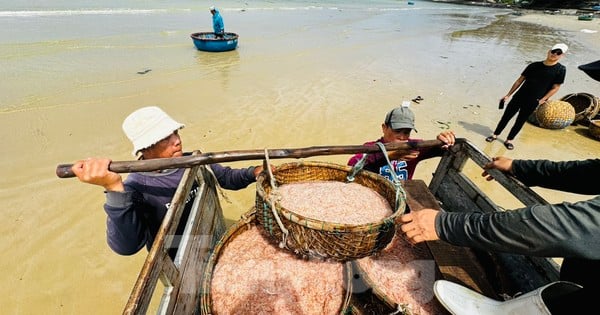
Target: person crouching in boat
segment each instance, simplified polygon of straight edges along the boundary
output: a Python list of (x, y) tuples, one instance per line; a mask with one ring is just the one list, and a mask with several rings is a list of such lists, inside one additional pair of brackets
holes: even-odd
[[(184, 173), (185, 168), (163, 170), (159, 171), (132, 173), (123, 181), (122, 176), (109, 170), (110, 159), (102, 158), (89, 158), (74, 163), (72, 170), (81, 182), (102, 186), (105, 190), (106, 200), (104, 207), (107, 217), (107, 243), (114, 252), (121, 255), (133, 255), (145, 246), (150, 250), (163, 219)], [(121, 126), (133, 145), (133, 155), (145, 160), (160, 158), (171, 158), (191, 154), (183, 152), (181, 137), (178, 132), (185, 126), (174, 120), (156, 105), (137, 109), (126, 118)], [(234, 169), (217, 164), (210, 164), (211, 169), (222, 188), (233, 190), (239, 190), (255, 182), (258, 175), (262, 170), (262, 166), (253, 166), (246, 168)], [(187, 215), (191, 209), (196, 191), (197, 183), (195, 183), (188, 196), (183, 215)], [(176, 235), (182, 235), (184, 225), (177, 229)], [(177, 248), (172, 248), (171, 255)]]
[(213, 30), (216, 38), (224, 38), (224, 25), (222, 17), (219, 11), (213, 6), (211, 6), (210, 9), (211, 15), (212, 13)]

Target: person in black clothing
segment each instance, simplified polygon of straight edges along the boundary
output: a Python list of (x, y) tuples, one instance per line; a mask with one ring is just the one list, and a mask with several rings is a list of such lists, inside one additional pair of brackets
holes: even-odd
[(514, 92), (515, 94), (507, 106), (493, 134), (486, 138), (486, 142), (492, 142), (497, 138), (507, 125), (510, 120), (518, 113), (516, 120), (507, 137), (504, 143), (507, 149), (511, 150), (515, 148), (512, 142), (521, 129), (528, 118), (535, 110), (540, 105), (546, 102), (559, 90), (561, 85), (565, 81), (566, 70), (565, 66), (559, 63), (560, 60), (568, 50), (568, 45), (561, 43), (554, 45), (547, 53), (546, 60), (530, 63), (513, 84), (507, 94), (501, 98), (500, 102), (506, 102)]
[[(539, 204), (511, 210), (486, 213), (481, 212), (459, 211), (446, 212), (433, 209), (425, 209), (400, 216), (401, 230), (410, 243), (441, 240), (456, 246), (462, 246), (495, 252), (501, 252), (541, 257), (563, 257), (560, 272), (560, 280), (569, 282), (580, 287), (566, 294), (545, 299), (544, 302), (551, 314), (584, 314), (578, 311), (595, 303), (595, 296), (600, 289), (600, 211), (600, 187), (583, 182), (580, 178), (600, 176), (600, 159), (593, 159), (570, 161), (526, 160), (514, 160), (504, 157), (494, 157), (484, 168), (483, 176), (488, 180), (493, 179), (486, 170), (495, 169), (509, 173), (529, 187), (535, 186), (592, 196), (590, 199), (572, 203), (566, 202), (554, 204)], [(531, 314), (526, 312), (514, 312), (514, 314)]]

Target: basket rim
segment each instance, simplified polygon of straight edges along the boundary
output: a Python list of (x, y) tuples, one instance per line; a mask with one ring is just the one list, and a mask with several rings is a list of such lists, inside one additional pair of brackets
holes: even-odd
[[(395, 224), (406, 208), (406, 202), (405, 198), (400, 198), (398, 208), (394, 209), (396, 205), (390, 205), (393, 212), (390, 216), (373, 222), (358, 224), (349, 224), (324, 221), (302, 216), (281, 206), (276, 202), (275, 207), (282, 217), (294, 223), (317, 230), (343, 233), (346, 232), (369, 231), (377, 231), (380, 226)], [(322, 167), (334, 169), (343, 171), (347, 173), (352, 169), (351, 167), (329, 162), (309, 161), (293, 162), (285, 163), (277, 167), (276, 172), (281, 170), (299, 166)], [(394, 184), (386, 178), (378, 174), (363, 169), (357, 173), (356, 177), (364, 176), (381, 181), (388, 189), (395, 190)], [(261, 173), (257, 179), (257, 190), (266, 195), (259, 182), (266, 178), (265, 173)]]
[[(212, 249), (207, 262), (205, 265), (201, 283), (202, 289), (200, 300), (200, 306), (201, 314), (212, 314), (213, 307), (211, 289), (214, 270), (221, 256), (223, 250), (228, 242), (244, 232), (242, 229), (250, 228), (261, 224), (257, 222), (256, 215), (256, 210), (254, 207), (242, 214), (240, 219), (227, 229), (226, 233), (219, 240)], [(351, 306), (351, 299), (353, 290), (352, 283), (353, 271), (349, 264), (352, 262), (339, 262), (342, 266), (344, 293), (343, 303), (340, 306), (340, 314), (345, 313)]]

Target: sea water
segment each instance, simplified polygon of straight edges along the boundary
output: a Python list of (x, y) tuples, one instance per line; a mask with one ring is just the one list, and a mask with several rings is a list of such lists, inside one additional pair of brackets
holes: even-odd
[[(473, 29), (481, 27), (493, 21), (493, 10), (417, 1), (416, 5), (409, 5), (404, 1), (185, 1), (30, 1), (24, 2), (2, 0), (0, 4), (0, 37), (0, 76), (4, 80), (0, 89), (0, 111), (26, 110), (39, 107), (56, 106), (66, 103), (86, 102), (84, 95), (94, 99), (102, 96), (102, 86), (110, 86), (126, 94), (131, 93), (126, 84), (140, 78), (134, 74), (149, 70), (180, 71), (197, 65), (189, 36), (193, 32), (213, 30), (208, 6), (217, 5), (224, 17), (226, 30), (240, 34), (240, 46), (249, 58), (259, 55), (265, 58), (271, 53), (292, 52), (312, 45), (337, 46), (340, 52), (365, 45), (384, 55), (397, 49), (388, 45), (399, 40), (468, 28)], [(441, 43), (423, 42), (418, 46), (406, 47), (407, 52), (416, 49), (424, 49)], [(361, 42), (354, 42), (358, 30), (370, 35)], [(323, 22), (323, 17), (331, 16), (329, 24)], [(323, 49), (323, 58), (336, 58), (328, 55)]]

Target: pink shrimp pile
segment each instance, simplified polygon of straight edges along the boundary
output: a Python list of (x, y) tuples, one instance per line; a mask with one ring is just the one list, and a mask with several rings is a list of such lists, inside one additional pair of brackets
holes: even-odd
[(433, 285), (436, 275), (436, 265), (428, 253), (425, 246), (414, 246), (408, 243), (398, 231), (388, 246), (378, 254), (357, 260), (357, 264), (370, 281), (372, 286), (380, 291), (389, 299), (394, 302), (405, 306), (415, 315), (438, 314), (448, 314), (435, 297), (433, 291)]
[(362, 224), (378, 222), (391, 215), (392, 211), (390, 204), (377, 192), (367, 187), (354, 183), (346, 183), (335, 181), (313, 181), (309, 182), (300, 182), (284, 184), (278, 187), (278, 192), (280, 205), (290, 211), (308, 218), (334, 223), (345, 224)]
[(253, 226), (235, 237), (224, 247), (214, 268), (211, 286), (212, 314), (339, 314), (343, 307), (344, 299), (343, 264), (336, 262), (328, 262), (317, 260), (305, 260), (272, 245), (263, 235), (257, 227)]

